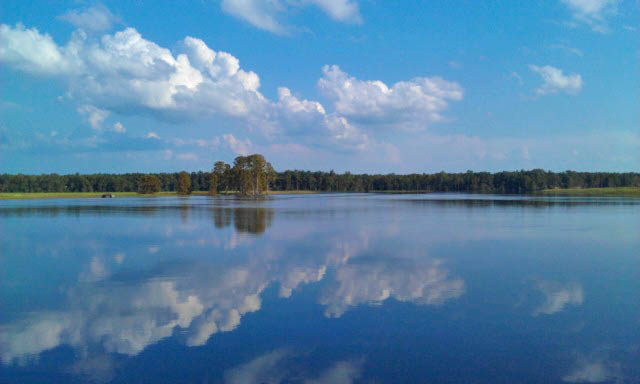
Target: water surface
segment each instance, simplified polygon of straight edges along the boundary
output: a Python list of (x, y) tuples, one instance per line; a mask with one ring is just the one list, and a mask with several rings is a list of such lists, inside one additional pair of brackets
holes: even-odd
[(527, 197), (447, 194), (413, 195), (323, 194), (315, 195), (279, 195), (260, 202), (221, 197), (89, 199), (0, 202), (0, 382), (197, 383), (363, 383), (398, 382), (466, 383), (640, 382), (640, 199), (610, 198)]

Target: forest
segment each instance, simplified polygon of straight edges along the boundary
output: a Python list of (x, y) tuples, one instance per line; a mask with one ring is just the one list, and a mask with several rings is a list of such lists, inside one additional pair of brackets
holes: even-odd
[[(394, 174), (362, 174), (293, 170), (277, 172), (261, 157), (252, 159), (253, 155), (237, 159), (233, 167), (223, 162), (217, 162), (212, 171), (200, 171), (187, 173), (191, 191), (225, 192), (243, 190), (249, 192), (253, 190), (339, 192), (382, 192), (387, 191), (410, 192), (455, 192), (517, 194), (530, 193), (547, 189), (627, 187), (640, 187), (640, 173), (577, 172), (573, 171), (553, 172), (539, 169), (497, 172), (432, 173)], [(159, 191), (178, 191), (180, 186), (180, 172), (146, 174), (140, 173), (108, 174), (104, 173), (90, 174), (44, 174), (40, 175), (0, 174), (0, 192), (138, 192), (146, 176), (157, 177)], [(250, 168), (259, 166), (265, 168), (257, 173)], [(260, 161), (254, 167), (251, 159)]]

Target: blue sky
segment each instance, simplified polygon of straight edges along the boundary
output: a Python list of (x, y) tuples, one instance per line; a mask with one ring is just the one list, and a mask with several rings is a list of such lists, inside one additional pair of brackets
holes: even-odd
[(0, 3), (0, 172), (47, 173), (206, 170), (217, 160), (232, 161), (237, 154), (262, 153), (278, 168), (393, 173), (481, 170), (493, 171), (538, 168), (555, 170), (634, 171), (640, 170), (640, 47), (638, 43), (639, 3), (635, 0), (559, 0), (516, 2), (427, 0), (419, 2), (359, 0), (229, 0), (176, 3), (171, 1), (50, 2), (9, 0)]

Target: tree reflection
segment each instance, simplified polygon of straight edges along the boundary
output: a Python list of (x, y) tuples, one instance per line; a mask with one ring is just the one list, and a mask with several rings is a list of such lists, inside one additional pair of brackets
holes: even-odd
[(237, 231), (255, 234), (259, 234), (264, 233), (267, 227), (271, 225), (273, 216), (273, 209), (257, 208), (234, 208), (234, 225)]
[(243, 233), (260, 234), (264, 233), (268, 227), (272, 224), (274, 213), (273, 209), (269, 208), (257, 207), (225, 208), (217, 207), (213, 209), (213, 220), (216, 228), (223, 228), (231, 225), (232, 219), (236, 231)]

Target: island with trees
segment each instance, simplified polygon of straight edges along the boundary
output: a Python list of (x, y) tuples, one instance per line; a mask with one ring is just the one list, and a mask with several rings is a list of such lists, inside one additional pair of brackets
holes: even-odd
[(9, 195), (13, 193), (32, 194), (96, 193), (109, 192), (135, 194), (177, 193), (184, 196), (193, 193), (207, 193), (212, 195), (232, 193), (248, 197), (257, 197), (273, 192), (307, 191), (312, 192), (451, 192), (476, 193), (519, 194), (537, 193), (560, 194), (565, 193), (602, 195), (619, 193), (630, 195), (640, 195), (640, 173), (634, 172), (621, 173), (607, 172), (577, 172), (573, 171), (555, 172), (540, 169), (496, 172), (431, 173), (395, 174), (359, 174), (318, 171), (287, 170), (282, 172), (276, 172), (272, 165), (259, 153), (247, 156), (237, 156), (232, 165), (219, 161), (215, 162), (212, 169), (208, 171), (142, 174), (138, 173), (110, 174), (71, 174), (67, 175), (51, 174), (34, 175), (14, 174), (0, 174), (0, 194)]

